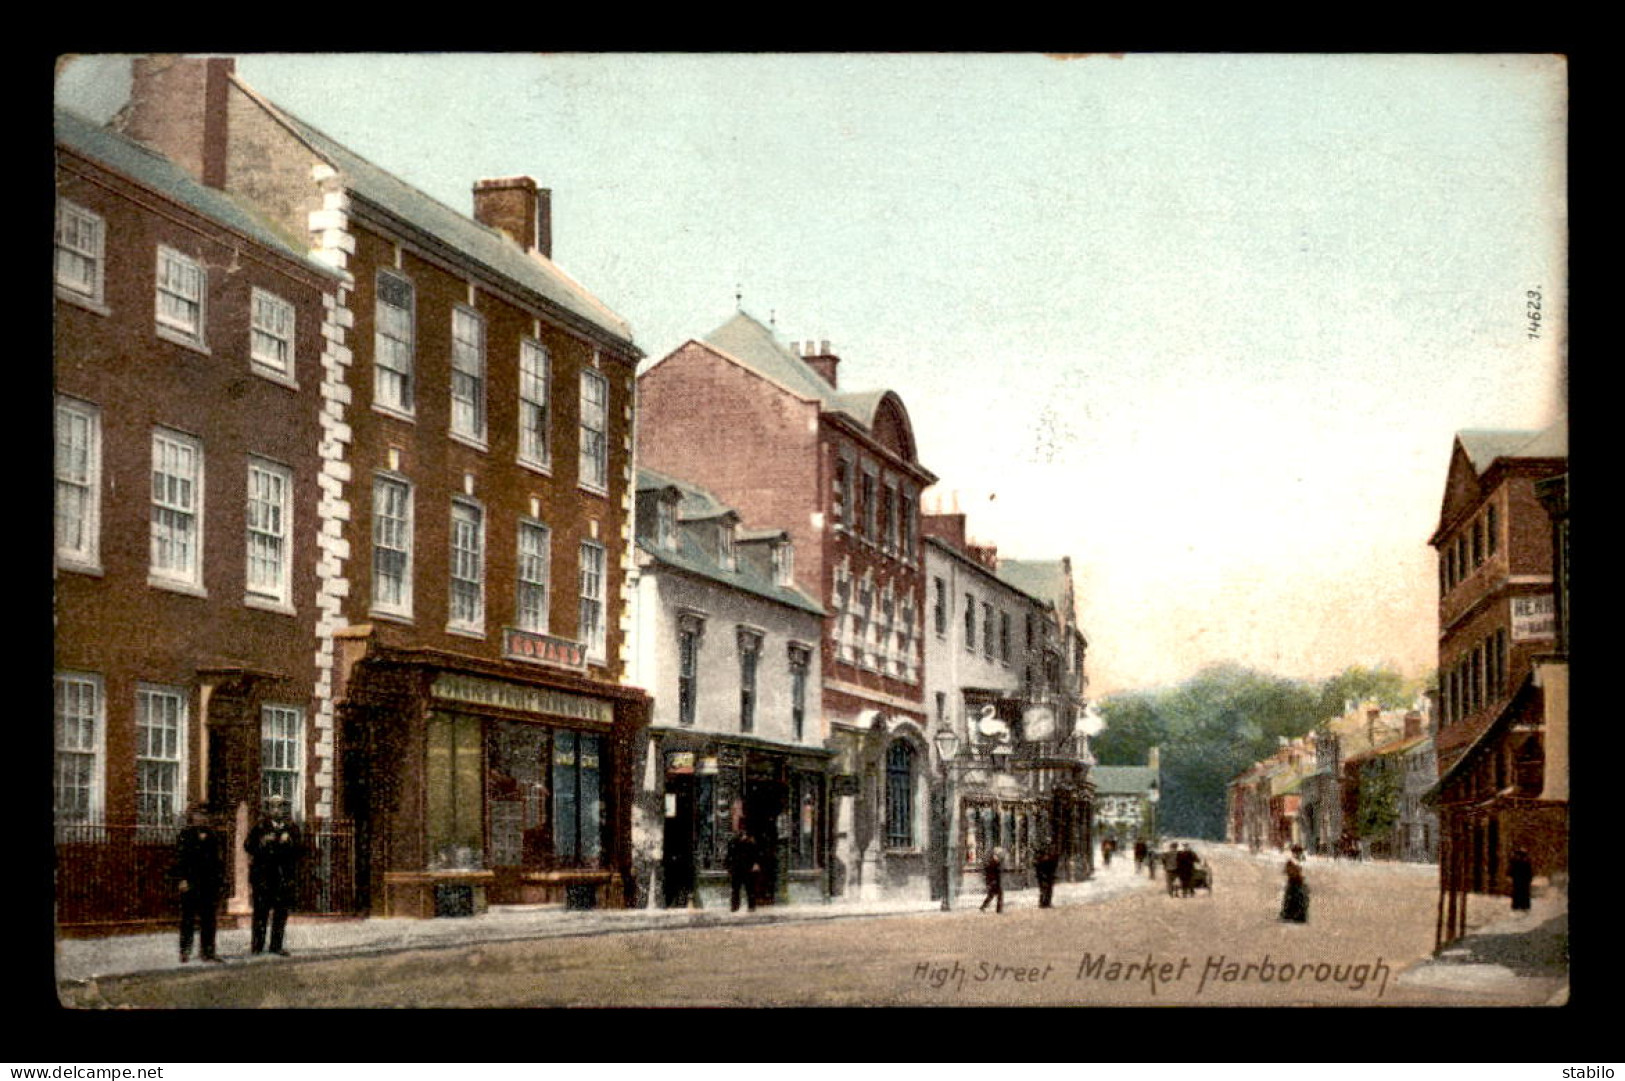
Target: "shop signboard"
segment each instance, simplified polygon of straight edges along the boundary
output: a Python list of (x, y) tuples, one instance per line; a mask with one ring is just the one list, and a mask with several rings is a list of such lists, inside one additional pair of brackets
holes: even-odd
[(1556, 639), (1555, 612), (1555, 602), (1552, 594), (1512, 597), (1511, 602), (1512, 628), (1512, 640), (1516, 642)]

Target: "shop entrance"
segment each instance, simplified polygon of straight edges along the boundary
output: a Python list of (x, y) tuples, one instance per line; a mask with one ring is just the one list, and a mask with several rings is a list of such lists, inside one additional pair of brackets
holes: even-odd
[(666, 779), (661, 875), (662, 889), (662, 903), (664, 907), (687, 907), (692, 899), (695, 873), (694, 831), (696, 806), (695, 779), (691, 774), (669, 774)]
[(755, 841), (761, 870), (753, 885), (756, 905), (773, 904), (779, 893), (782, 870), (785, 866), (781, 842), (788, 840), (787, 805), (787, 787), (777, 760), (753, 759), (747, 773), (744, 797), (744, 826)]

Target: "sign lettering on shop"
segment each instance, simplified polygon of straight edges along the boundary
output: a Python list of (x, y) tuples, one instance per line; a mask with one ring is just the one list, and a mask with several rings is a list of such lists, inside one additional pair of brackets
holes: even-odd
[(512, 628), (504, 628), (504, 653), (507, 658), (582, 671), (586, 669), (586, 648), (584, 643)]
[(1512, 641), (1528, 641), (1552, 639), (1556, 637), (1555, 598), (1551, 593), (1540, 595), (1516, 597), (1511, 599)]
[(436, 677), (432, 689), (434, 697), (527, 712), (546, 714), (609, 724), (613, 721), (613, 707), (610, 702), (544, 688), (530, 687), (472, 676), (448, 673)]

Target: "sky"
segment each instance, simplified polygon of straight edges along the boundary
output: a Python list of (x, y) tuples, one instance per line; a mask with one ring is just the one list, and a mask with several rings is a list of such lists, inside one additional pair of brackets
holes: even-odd
[[(1436, 563), (1430, 546), (1456, 430), (1544, 428), (1565, 414), (1567, 70), (1549, 55), (527, 54), (239, 55), (237, 74), (266, 97), (453, 208), (469, 214), (476, 179), (525, 174), (552, 191), (554, 260), (630, 323), (648, 364), (721, 325), (741, 306), (789, 341), (829, 340), (844, 389), (895, 389), (909, 411), (922, 463), (941, 478), (925, 508), (963, 510), (973, 537), (1014, 559), (1072, 558), (1094, 697), (1177, 682), (1218, 661), (1311, 681), (1362, 663), (1423, 677), (1437, 661)], [(129, 92), (126, 59), (92, 55), (58, 62), (57, 103), (105, 120)], [(1529, 336), (1529, 293), (1541, 295), (1540, 334)]]

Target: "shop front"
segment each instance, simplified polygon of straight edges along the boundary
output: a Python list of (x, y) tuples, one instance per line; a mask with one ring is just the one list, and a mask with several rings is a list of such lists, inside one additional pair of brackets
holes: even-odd
[(376, 651), (351, 669), (340, 711), (345, 739), (341, 788), (356, 824), (369, 906), (376, 915), (418, 917), (472, 915), (494, 904), (559, 905), (578, 908), (622, 906), (628, 875), (628, 748), (647, 715), (643, 692), (560, 673), (507, 670), (504, 664), (433, 656), (427, 651)]
[(728, 859), (730, 841), (742, 832), (752, 839), (758, 871), (753, 877), (751, 890), (757, 905), (827, 900), (827, 784), (829, 752), (814, 748), (789, 748), (763, 741), (670, 729), (653, 729), (662, 809), (659, 902), (664, 907), (722, 908), (729, 905), (731, 888)]

